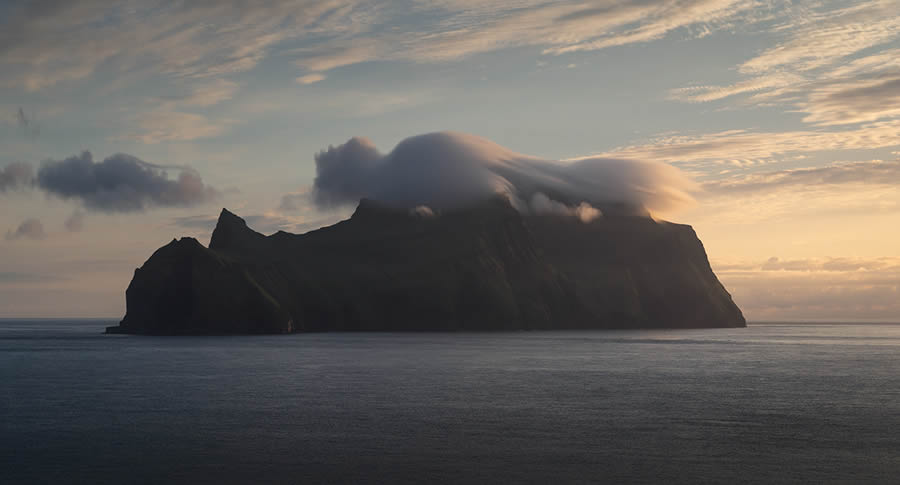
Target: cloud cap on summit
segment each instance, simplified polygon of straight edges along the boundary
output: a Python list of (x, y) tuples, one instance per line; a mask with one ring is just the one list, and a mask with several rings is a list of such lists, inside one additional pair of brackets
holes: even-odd
[(469, 205), (497, 195), (507, 196), (516, 208), (524, 212), (537, 211), (528, 204), (539, 194), (573, 209), (583, 203), (598, 207), (622, 205), (658, 212), (668, 212), (693, 202), (690, 192), (695, 185), (674, 166), (657, 162), (591, 157), (567, 161), (546, 160), (517, 153), (482, 137), (456, 132), (437, 132), (406, 138), (387, 154), (382, 155), (368, 138), (355, 137), (341, 145), (329, 147), (315, 156), (317, 174), (312, 195), (314, 203), (322, 208), (355, 203), (364, 198), (375, 199), (387, 204), (402, 207), (428, 206), (434, 209), (449, 209)]

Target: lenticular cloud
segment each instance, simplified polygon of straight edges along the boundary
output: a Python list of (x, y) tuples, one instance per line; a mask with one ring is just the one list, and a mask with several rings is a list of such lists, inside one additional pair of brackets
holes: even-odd
[(573, 161), (552, 161), (519, 154), (478, 136), (452, 132), (440, 132), (411, 137), (402, 141), (388, 154), (381, 154), (370, 140), (356, 136), (340, 146), (331, 146), (315, 156), (317, 174), (312, 193), (314, 203), (321, 208), (353, 204), (364, 198), (374, 199), (393, 206), (411, 208), (423, 206), (438, 210), (464, 207), (498, 195), (506, 196), (517, 209), (524, 212), (545, 213), (568, 213), (587, 221), (608, 210), (626, 210), (638, 213), (667, 212), (694, 201), (689, 193), (695, 185), (678, 170), (670, 165), (654, 162), (600, 158), (585, 158)]

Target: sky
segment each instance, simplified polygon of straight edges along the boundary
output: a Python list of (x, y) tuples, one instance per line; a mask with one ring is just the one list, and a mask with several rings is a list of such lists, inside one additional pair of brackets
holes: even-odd
[(357, 137), (382, 155), (410, 136), (439, 131), (467, 132), (529, 157), (573, 163), (599, 157), (673, 167), (690, 180), (690, 203), (655, 210), (654, 217), (693, 225), (707, 250), (713, 268), (749, 320), (900, 321), (900, 1), (656, 0), (573, 2), (454, 0), (418, 1), (64, 1), (0, 2), (0, 317), (121, 317), (125, 311), (124, 291), (136, 268), (173, 237), (192, 236), (206, 244), (220, 209), (227, 206), (260, 232), (303, 232), (347, 218), (353, 206), (324, 207), (313, 197), (317, 155)]

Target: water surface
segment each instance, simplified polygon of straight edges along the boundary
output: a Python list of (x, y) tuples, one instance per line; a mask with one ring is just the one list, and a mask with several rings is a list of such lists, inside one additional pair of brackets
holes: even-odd
[(772, 324), (717, 330), (384, 334), (318, 334), (248, 337), (143, 337), (100, 334), (107, 321), (0, 320), (0, 483), (298, 483), (419, 482), (522, 483), (622, 481), (714, 482), (895, 482), (900, 474), (900, 325)]

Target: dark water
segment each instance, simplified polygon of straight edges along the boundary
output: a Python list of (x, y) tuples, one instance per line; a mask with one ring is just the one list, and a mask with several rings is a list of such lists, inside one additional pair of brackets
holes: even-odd
[(0, 483), (271, 483), (346, 482), (699, 482), (900, 482), (900, 325), (761, 325), (729, 330), (462, 334), (322, 334), (266, 337), (164, 338), (101, 335), (103, 321), (0, 321)]

